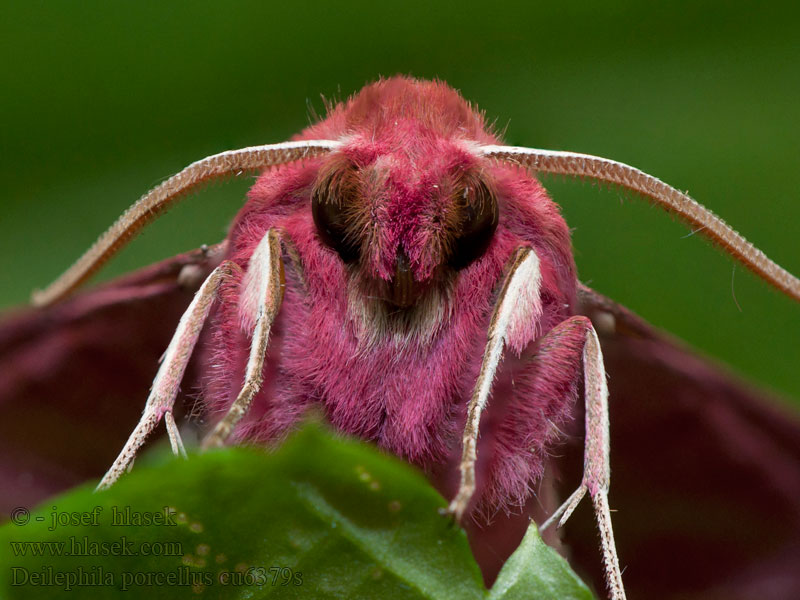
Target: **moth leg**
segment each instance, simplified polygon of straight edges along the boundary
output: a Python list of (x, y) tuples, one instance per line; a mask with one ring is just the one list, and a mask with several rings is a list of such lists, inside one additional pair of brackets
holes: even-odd
[(241, 299), (243, 312), (254, 317), (255, 323), (243, 387), (225, 415), (203, 442), (203, 448), (222, 446), (249, 408), (252, 400), (262, 385), (264, 363), (271, 327), (278, 312), (283, 297), (284, 273), (281, 258), (281, 244), (279, 234), (274, 230), (270, 230), (262, 239), (250, 260), (245, 280), (244, 289)]
[(231, 275), (235, 265), (229, 261), (223, 261), (207, 278), (184, 313), (165, 353), (160, 367), (153, 383), (142, 417), (117, 458), (101, 480), (96, 489), (101, 490), (109, 487), (118, 480), (132, 462), (138, 450), (163, 417), (166, 423), (173, 451), (185, 455), (185, 451), (172, 414), (172, 408), (184, 373), (221, 282)]
[(608, 403), (608, 392), (601, 348), (594, 328), (590, 327), (587, 331), (583, 354), (586, 416), (585, 421), (584, 471), (581, 485), (541, 527), (542, 532), (558, 519), (558, 527), (564, 524), (587, 492), (591, 497), (600, 533), (607, 584), (612, 600), (624, 599), (625, 595), (614, 540), (608, 501), (608, 494), (610, 479), (610, 459)]
[(462, 440), (463, 446), (460, 466), (461, 478), (458, 492), (449, 505), (447, 512), (460, 520), (463, 516), (475, 489), (475, 469), (477, 441), (481, 413), (487, 403), (492, 384), (506, 340), (539, 320), (542, 310), (540, 296), (541, 276), (538, 257), (532, 248), (520, 248), (513, 255), (490, 322), (487, 342), (477, 382), (467, 408), (467, 418)]

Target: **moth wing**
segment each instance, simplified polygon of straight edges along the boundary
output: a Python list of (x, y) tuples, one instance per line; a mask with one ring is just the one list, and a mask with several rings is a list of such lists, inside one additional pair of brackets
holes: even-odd
[(165, 260), (44, 309), (28, 309), (4, 315), (0, 323), (0, 515), (17, 506), (33, 506), (50, 495), (91, 478), (99, 477), (113, 460), (140, 415), (160, 359), (181, 316), (200, 283), (214, 267), (216, 252), (198, 250)]
[[(591, 318), (599, 334), (609, 380), (612, 466), (610, 501), (613, 511), (614, 527), (625, 584), (631, 597), (664, 598), (799, 598), (800, 590), (800, 418), (786, 404), (736, 377), (727, 368), (697, 354), (679, 341), (649, 325), (627, 309), (584, 286), (579, 291), (580, 312)], [(564, 538), (575, 566), (592, 575), (599, 589), (603, 589), (597, 535), (587, 502), (566, 525)], [(580, 478), (580, 444), (572, 443), (562, 480), (566, 493)]]

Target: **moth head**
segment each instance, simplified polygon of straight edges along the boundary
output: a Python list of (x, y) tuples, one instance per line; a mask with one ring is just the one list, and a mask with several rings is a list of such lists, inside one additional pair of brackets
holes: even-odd
[(475, 159), (461, 149), (453, 147), (422, 158), (410, 148), (389, 152), (369, 152), (361, 148), (332, 155), (320, 171), (311, 194), (312, 215), (320, 242), (335, 253), (378, 296), (393, 306), (404, 308), (411, 306), (431, 287), (445, 285), (459, 272), (481, 258), (487, 251), (499, 222), (499, 208), (491, 177), (481, 171)]

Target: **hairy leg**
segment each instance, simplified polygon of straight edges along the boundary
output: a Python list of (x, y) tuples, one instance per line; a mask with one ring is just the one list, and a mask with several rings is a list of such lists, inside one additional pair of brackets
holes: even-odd
[(477, 441), (481, 414), (487, 403), (491, 388), (507, 337), (520, 328), (524, 322), (536, 321), (541, 317), (539, 260), (532, 248), (521, 248), (511, 257), (509, 269), (490, 322), (487, 344), (477, 382), (467, 408), (467, 419), (462, 440), (461, 479), (459, 489), (448, 508), (448, 512), (460, 520), (463, 516), (475, 489), (475, 465), (477, 457)]
[(98, 491), (110, 487), (128, 469), (142, 444), (163, 418), (165, 419), (173, 450), (177, 454), (185, 452), (172, 416), (172, 410), (182, 378), (221, 282), (232, 274), (235, 264), (225, 260), (208, 277), (200, 288), (179, 322), (177, 329), (163, 357), (161, 365), (155, 378), (142, 417), (117, 458), (97, 486)]
[(610, 480), (610, 457), (608, 405), (608, 393), (601, 349), (595, 330), (591, 327), (587, 330), (583, 356), (586, 415), (585, 419), (584, 472), (582, 481), (579, 487), (539, 529), (544, 530), (557, 520), (559, 528), (564, 524), (587, 492), (591, 497), (601, 537), (607, 585), (612, 599), (624, 599), (625, 595), (612, 529), (608, 496)]
[(249, 408), (253, 398), (261, 386), (264, 363), (271, 327), (280, 307), (283, 294), (284, 273), (281, 258), (281, 242), (276, 230), (270, 230), (262, 239), (252, 257), (249, 264), (240, 301), (242, 310), (248, 318), (254, 322), (251, 346), (242, 389), (224, 417), (202, 443), (204, 448), (222, 446)]

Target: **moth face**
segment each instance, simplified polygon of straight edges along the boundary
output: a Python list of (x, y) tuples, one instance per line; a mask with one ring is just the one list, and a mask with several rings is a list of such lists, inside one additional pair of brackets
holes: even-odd
[(366, 163), (345, 155), (334, 157), (319, 174), (312, 195), (312, 214), (321, 241), (337, 253), (340, 259), (359, 275), (370, 292), (395, 307), (405, 308), (414, 305), (429, 288), (446, 285), (457, 273), (482, 257), (491, 241), (499, 220), (498, 205), (491, 183), (463, 152), (437, 154), (431, 159), (399, 153), (379, 155)]

